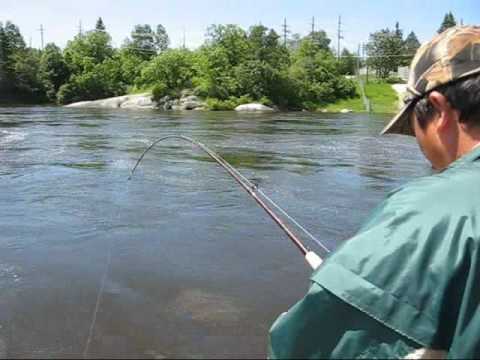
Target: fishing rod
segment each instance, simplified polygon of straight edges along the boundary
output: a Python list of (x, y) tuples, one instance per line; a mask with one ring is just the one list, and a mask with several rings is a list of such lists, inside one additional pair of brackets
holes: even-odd
[(306, 259), (307, 263), (315, 270), (321, 265), (322, 259), (314, 252), (302, 243), (300, 239), (270, 207), (266, 204), (265, 200), (271, 204), (291, 220), (310, 237), (315, 241), (327, 252), (330, 251), (310, 233), (305, 229), (264, 193), (255, 185), (218, 154), (210, 149), (204, 144), (186, 136), (180, 135), (169, 135), (156, 140), (148, 147), (145, 150), (139, 158), (131, 171), (129, 178), (131, 180), (137, 168), (145, 156), (154, 146), (163, 141), (171, 139), (183, 140), (188, 142), (205, 152), (211, 158), (232, 176), (236, 181), (258, 204), (286, 234)]

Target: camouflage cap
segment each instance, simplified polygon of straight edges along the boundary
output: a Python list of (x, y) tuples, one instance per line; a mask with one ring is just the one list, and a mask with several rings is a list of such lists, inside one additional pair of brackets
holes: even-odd
[(405, 105), (386, 127), (382, 130), (381, 134), (395, 134), (414, 135), (409, 121), (415, 102), (440, 86), (451, 82), (480, 72), (480, 27), (472, 26), (460, 26), (448, 29), (430, 41), (419, 48), (411, 64), (409, 79), (407, 87), (408, 95), (404, 100)]

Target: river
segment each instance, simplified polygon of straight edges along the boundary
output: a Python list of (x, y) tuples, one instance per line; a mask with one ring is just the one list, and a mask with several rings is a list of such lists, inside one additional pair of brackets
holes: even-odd
[[(119, 358), (210, 357), (263, 358), (266, 353), (268, 329), (275, 318), (302, 297), (308, 286), (309, 269), (298, 251), (247, 194), (215, 164), (192, 146), (174, 140), (157, 146), (146, 156), (132, 181), (127, 181), (130, 170), (146, 146), (159, 136), (183, 134), (202, 141), (223, 156), (254, 182), (332, 250), (351, 236), (373, 208), (390, 190), (410, 179), (430, 173), (413, 139), (400, 136), (378, 137), (388, 117), (379, 115), (286, 113), (262, 114), (238, 114), (231, 112), (200, 112), (174, 113), (57, 108), (53, 107), (0, 108), (0, 357), (108, 357)], [(308, 245), (322, 254), (320, 247), (307, 241)]]

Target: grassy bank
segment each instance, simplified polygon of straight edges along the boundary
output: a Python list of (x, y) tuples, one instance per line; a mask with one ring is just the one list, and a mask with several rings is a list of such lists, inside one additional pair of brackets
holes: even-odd
[[(370, 99), (372, 110), (375, 113), (395, 113), (398, 109), (398, 98), (397, 94), (389, 83), (377, 81), (373, 81), (365, 85), (366, 96)], [(353, 98), (340, 100), (325, 107), (326, 110), (330, 112), (338, 112), (344, 109), (349, 109), (355, 112), (364, 112), (366, 111), (362, 100), (360, 96)], [(360, 90), (357, 83), (357, 94), (360, 94)]]

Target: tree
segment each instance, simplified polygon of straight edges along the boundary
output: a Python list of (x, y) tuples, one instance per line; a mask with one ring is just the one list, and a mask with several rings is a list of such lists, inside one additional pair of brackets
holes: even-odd
[(68, 82), (60, 87), (57, 96), (57, 101), (61, 104), (86, 100), (94, 100), (108, 97), (121, 95), (125, 93), (127, 89), (125, 85), (122, 81), (121, 72), (117, 62), (112, 58), (96, 65), (89, 71), (78, 74), (73, 74)]
[(157, 27), (155, 35), (155, 44), (157, 51), (162, 52), (167, 50), (169, 46), (170, 42), (170, 40), (167, 32), (164, 26), (160, 24)]
[(1, 97), (1, 93), (7, 89), (8, 85), (7, 60), (8, 52), (8, 51), (6, 43), (6, 38), (3, 25), (0, 21), (0, 95)]
[(378, 76), (383, 79), (388, 77), (391, 71), (397, 71), (399, 64), (401, 66), (404, 47), (403, 41), (400, 36), (399, 29), (392, 31), (387, 28), (370, 34), (370, 40), (367, 46), (367, 51), (369, 58), (369, 63), (376, 71)]
[(169, 37), (165, 29), (161, 24), (158, 25), (155, 33), (149, 24), (145, 24), (143, 25), (136, 25), (134, 29), (131, 33), (131, 40), (127, 39), (124, 47), (129, 48), (132, 53), (144, 60), (149, 60), (159, 53), (167, 50), (170, 42)]
[(357, 64), (357, 60), (353, 53), (352, 53), (345, 48), (342, 51), (341, 56), (338, 63), (338, 70), (340, 74), (345, 75), (354, 75)]
[(250, 59), (254, 59), (258, 61), (266, 62), (271, 66), (275, 68), (280, 68), (283, 66), (288, 64), (289, 60), (289, 54), (286, 48), (279, 43), (280, 36), (272, 29), (269, 29), (261, 25), (251, 26), (248, 35), (248, 42), (250, 54)]
[(59, 47), (52, 43), (46, 45), (40, 59), (40, 71), (43, 82), (43, 87), (45, 88), (48, 99), (52, 101), (56, 100), (56, 94), (60, 87), (62, 85), (68, 81), (70, 74), (68, 66)]
[(324, 104), (342, 98), (352, 97), (355, 93), (355, 86), (353, 82), (339, 75), (337, 65), (337, 61), (330, 50), (319, 49), (310, 39), (305, 39), (300, 48), (294, 55), (294, 61), (289, 70), (292, 79), (298, 90), (299, 95), (304, 107), (310, 108), (314, 108), (320, 104)]
[(413, 58), (416, 52), (421, 45), (415, 33), (412, 30), (407, 37), (404, 42), (404, 52), (406, 56), (403, 58), (403, 64), (401, 65), (407, 66), (409, 65)]
[(126, 47), (130, 49), (132, 53), (141, 58), (145, 60), (149, 60), (157, 54), (155, 33), (153, 31), (150, 25), (145, 24), (143, 25), (136, 25), (131, 33), (132, 40), (127, 41)]
[(18, 27), (14, 24), (8, 21), (2, 26), (0, 25), (0, 52), (1, 56), (0, 63), (0, 89), (7, 90), (11, 90), (15, 88), (15, 68), (16, 54), (25, 49), (25, 43)]
[(273, 100), (279, 99), (278, 88), (278, 84), (282, 82), (281, 77), (285, 73), (289, 63), (289, 55), (288, 51), (279, 41), (279, 36), (273, 29), (269, 29), (261, 25), (251, 26), (248, 35), (248, 48), (249, 53), (248, 60), (235, 67), (235, 75), (238, 86), (238, 96), (245, 95), (249, 96), (255, 100), (266, 98)]
[(440, 27), (437, 32), (440, 33), (441, 33), (448, 29), (449, 28), (456, 26), (457, 24), (456, 20), (452, 12), (448, 12), (444, 17), (444, 18)]
[(176, 92), (186, 88), (192, 88), (192, 80), (195, 74), (194, 63), (194, 58), (192, 52), (186, 49), (171, 49), (164, 52), (152, 59), (142, 71), (141, 76), (138, 82), (138, 86), (150, 86), (163, 83), (168, 91)]
[(300, 34), (296, 33), (295, 33), (291, 35), (290, 39), (287, 40), (287, 48), (291, 51), (295, 51), (299, 48), (302, 38)]
[(142, 69), (145, 67), (148, 62), (143, 58), (139, 56), (131, 48), (125, 47), (118, 51), (117, 54), (113, 57), (118, 59), (118, 61), (122, 76), (124, 82), (129, 85), (132, 85), (136, 83), (141, 74)]
[(43, 101), (45, 98), (45, 92), (40, 74), (40, 52), (37, 50), (31, 48), (19, 50), (14, 56), (14, 66), (15, 86), (18, 96), (23, 99), (29, 101)]
[(331, 41), (328, 37), (325, 31), (321, 30), (317, 31), (311, 32), (309, 36), (308, 36), (311, 40), (314, 46), (320, 50), (330, 51), (328, 50), (330, 50), (329, 46), (330, 46)]
[(103, 21), (101, 17), (99, 17), (96, 23), (95, 30), (98, 31), (106, 31), (106, 28)]
[(92, 70), (94, 66), (113, 56), (114, 51), (111, 45), (111, 38), (107, 31), (89, 31), (85, 36), (76, 36), (73, 40), (68, 42), (64, 52), (65, 61), (66, 61), (72, 73), (77, 74)]
[(211, 25), (207, 30), (206, 39), (205, 44), (199, 49), (195, 63), (196, 75), (193, 80), (197, 95), (208, 97), (214, 97), (223, 100), (233, 96), (240, 96), (238, 81), (235, 74), (236, 68), (254, 57), (249, 41), (247, 32), (238, 26), (234, 25)]

